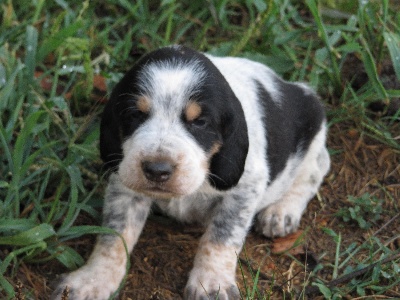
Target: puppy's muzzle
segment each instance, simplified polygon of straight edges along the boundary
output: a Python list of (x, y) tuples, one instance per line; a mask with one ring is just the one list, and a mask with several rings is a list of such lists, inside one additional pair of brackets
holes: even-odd
[(174, 171), (174, 167), (170, 162), (164, 161), (144, 161), (141, 166), (142, 168), (143, 173), (148, 180), (157, 183), (163, 183), (169, 180), (171, 177)]

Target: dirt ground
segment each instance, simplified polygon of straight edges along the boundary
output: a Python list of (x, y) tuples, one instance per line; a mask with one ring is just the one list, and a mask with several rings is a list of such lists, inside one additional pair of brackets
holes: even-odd
[[(352, 242), (362, 243), (374, 234), (383, 242), (400, 233), (400, 218), (395, 208), (399, 209), (400, 189), (400, 155), (388, 147), (375, 141), (359, 131), (351, 122), (331, 125), (328, 141), (332, 162), (331, 171), (325, 179), (318, 196), (310, 202), (301, 223), (303, 239), (292, 255), (272, 253), (286, 241), (267, 239), (252, 231), (248, 236), (243, 250), (240, 255), (243, 272), (237, 268), (237, 280), (239, 287), (244, 288), (246, 282), (251, 286), (250, 269), (254, 272), (260, 267), (259, 284), (260, 291), (273, 291), (271, 299), (294, 299), (297, 292), (303, 290), (303, 286), (315, 264), (319, 262), (325, 265), (334, 262), (336, 244), (330, 236), (321, 229), (327, 227), (342, 235), (341, 252)], [(184, 225), (167, 218), (153, 215), (149, 219), (139, 240), (131, 256), (131, 268), (125, 285), (120, 294), (120, 299), (180, 299), (192, 264), (198, 242), (203, 229), (195, 225)], [(349, 206), (347, 195), (360, 196), (367, 193), (385, 200), (383, 215), (370, 229), (364, 230), (354, 223), (347, 223), (335, 215), (338, 209)], [(53, 262), (46, 265), (29, 265), (22, 263), (16, 277), (20, 281), (21, 291), (30, 290), (37, 299), (48, 299), (51, 289), (51, 282), (55, 280), (58, 274), (68, 271), (60, 264)], [(94, 242), (94, 237), (86, 237), (69, 243), (87, 259)], [(332, 269), (325, 268), (317, 274), (322, 279), (331, 281)], [(400, 287), (395, 287), (389, 292), (388, 297), (400, 297)], [(388, 247), (394, 250), (400, 248), (400, 239), (389, 242)], [(394, 124), (394, 130), (400, 134), (400, 124)], [(322, 299), (322, 296), (313, 295), (309, 299)], [(308, 269), (301, 266), (307, 261)], [(379, 113), (373, 112), (378, 119)], [(361, 252), (358, 259), (363, 259)]]

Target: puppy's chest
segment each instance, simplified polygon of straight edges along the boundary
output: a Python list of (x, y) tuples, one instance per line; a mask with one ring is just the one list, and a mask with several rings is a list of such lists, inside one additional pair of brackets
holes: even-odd
[(217, 195), (212, 195), (201, 193), (196, 193), (196, 194), (184, 197), (167, 200), (162, 200), (164, 199), (154, 201), (157, 207), (164, 213), (180, 221), (190, 223), (194, 222), (198, 222), (203, 224), (207, 224), (215, 209), (221, 201), (221, 197)]

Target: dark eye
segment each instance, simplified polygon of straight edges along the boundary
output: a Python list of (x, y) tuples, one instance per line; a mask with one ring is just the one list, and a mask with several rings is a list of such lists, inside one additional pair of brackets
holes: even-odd
[(188, 123), (191, 125), (191, 126), (199, 128), (203, 128), (207, 126), (208, 122), (206, 118), (200, 118), (202, 117), (198, 118)]
[(136, 109), (132, 108), (132, 109), (125, 110), (121, 115), (121, 120), (123, 124), (128, 127), (133, 127), (137, 126), (145, 121), (148, 117), (148, 115)]

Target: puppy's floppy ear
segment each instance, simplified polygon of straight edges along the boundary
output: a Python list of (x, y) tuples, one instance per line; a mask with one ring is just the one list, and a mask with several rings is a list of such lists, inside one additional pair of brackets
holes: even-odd
[(106, 169), (115, 169), (122, 160), (123, 156), (122, 145), (124, 137), (123, 126), (123, 122), (121, 113), (127, 105), (127, 101), (130, 97), (129, 95), (137, 94), (133, 83), (137, 81), (138, 63), (131, 68), (115, 86), (112, 91), (109, 100), (106, 105), (101, 118), (100, 131), (100, 153)]
[(247, 126), (243, 110), (239, 101), (229, 87), (229, 93), (226, 104), (222, 109), (222, 146), (219, 152), (214, 155), (211, 159), (209, 180), (210, 184), (219, 190), (226, 190), (236, 185), (241, 177), (243, 173), (249, 145)]
[(115, 117), (114, 107), (115, 103), (113, 94), (105, 107), (102, 115), (100, 127), (100, 153), (106, 169), (113, 169), (119, 164), (122, 159), (122, 144), (120, 128), (119, 119)]

